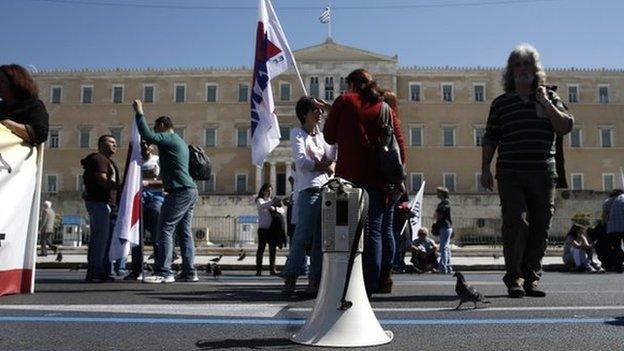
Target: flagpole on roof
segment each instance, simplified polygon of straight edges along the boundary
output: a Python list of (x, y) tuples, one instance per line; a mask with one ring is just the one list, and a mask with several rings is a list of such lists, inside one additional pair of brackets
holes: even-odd
[[(330, 39), (332, 38), (331, 29), (331, 25), (332, 21), (331, 19), (331, 15), (330, 15), (328, 23), (328, 38)], [(330, 10), (330, 14), (331, 12), (331, 0), (328, 0), (328, 7)]]

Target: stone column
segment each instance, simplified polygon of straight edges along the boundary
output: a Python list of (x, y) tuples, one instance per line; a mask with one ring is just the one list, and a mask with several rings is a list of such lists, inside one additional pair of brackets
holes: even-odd
[(259, 166), (256, 166), (255, 185), (255, 193), (258, 193), (262, 185), (262, 179), (263, 171), (263, 167)]
[(270, 183), (273, 189), (275, 195), (276, 189), (276, 162), (270, 162)]
[(286, 192), (287, 197), (293, 190), (290, 184), (289, 179), (292, 173), (292, 169), (291, 164), (290, 162), (286, 162), (286, 170), (285, 174), (286, 182), (286, 188), (285, 186)]

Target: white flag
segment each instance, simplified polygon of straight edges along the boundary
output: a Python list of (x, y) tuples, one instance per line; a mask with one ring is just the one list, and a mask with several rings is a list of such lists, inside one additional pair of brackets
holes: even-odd
[(139, 229), (142, 186), (141, 164), (142, 164), (140, 141), (140, 136), (137, 128), (136, 121), (134, 121), (131, 136), (126, 163), (126, 170), (124, 176), (124, 183), (119, 205), (119, 210), (112, 237), (109, 253), (109, 259), (112, 261), (119, 259), (128, 255), (132, 246), (140, 245), (140, 229)]
[(422, 214), (423, 198), (425, 186), (426, 181), (423, 181), (420, 188), (418, 192), (410, 204), (410, 210), (413, 216), (409, 219), (409, 223), (411, 228), (412, 236), (412, 241), (416, 239), (418, 231), (422, 228)]
[(621, 166), (620, 171), (621, 181), (621, 185), (622, 185), (621, 189), (624, 189), (624, 170)]
[(259, 0), (259, 17), (256, 36), (256, 44), (251, 103), (251, 127), (252, 163), (257, 166), (262, 166), (267, 156), (279, 143), (281, 137), (273, 99), (272, 89), (270, 84), (271, 80), (290, 68), (296, 65), (295, 60), (270, 0)]
[(320, 22), (325, 23), (326, 23), (330, 22), (331, 18), (331, 11), (329, 7), (326, 7), (325, 9), (319, 17)]

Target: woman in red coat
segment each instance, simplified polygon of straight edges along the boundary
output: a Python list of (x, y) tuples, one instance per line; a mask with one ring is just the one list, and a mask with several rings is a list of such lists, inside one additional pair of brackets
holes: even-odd
[[(323, 132), (327, 144), (337, 144), (338, 148), (335, 175), (350, 181), (364, 188), (369, 196), (368, 225), (364, 241), (363, 264), (364, 277), (367, 293), (390, 293), (392, 288), (391, 271), (395, 245), (392, 228), (394, 201), (396, 194), (404, 191), (404, 184), (389, 184), (384, 180), (380, 169), (376, 163), (376, 146), (379, 135), (380, 115), (383, 99), (383, 92), (365, 69), (359, 69), (350, 73), (346, 79), (350, 90), (337, 98), (332, 106), (325, 103), (319, 104), (319, 107), (330, 111)], [(402, 160), (405, 165), (404, 144), (399, 121), (393, 108), (392, 119), (395, 135), (399, 145)]]

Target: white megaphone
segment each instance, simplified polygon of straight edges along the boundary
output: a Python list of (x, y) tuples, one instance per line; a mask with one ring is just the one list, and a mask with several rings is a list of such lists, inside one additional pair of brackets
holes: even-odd
[(368, 209), (368, 197), (365, 191), (342, 179), (336, 178), (327, 183), (322, 190), (321, 216), (322, 220), (323, 257), (322, 276), (319, 290), (313, 311), (299, 332), (292, 336), (291, 340), (296, 343), (313, 346), (338, 347), (360, 347), (386, 344), (392, 341), (393, 333), (382, 329), (369, 303), (365, 288), (362, 270), (362, 242), (361, 238)]

